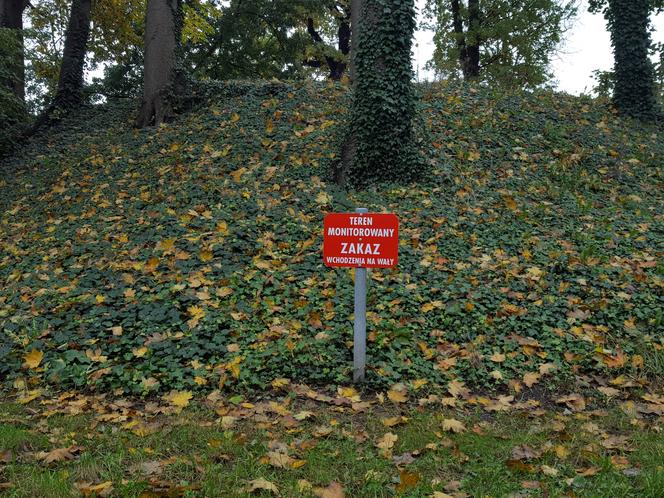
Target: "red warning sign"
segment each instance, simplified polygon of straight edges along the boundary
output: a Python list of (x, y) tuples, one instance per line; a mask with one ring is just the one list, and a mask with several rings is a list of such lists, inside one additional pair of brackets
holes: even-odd
[(392, 268), (398, 263), (398, 236), (399, 224), (397, 216), (393, 214), (373, 213), (333, 213), (325, 216), (324, 221), (324, 237), (323, 256), (325, 265), (332, 267), (378, 268)]

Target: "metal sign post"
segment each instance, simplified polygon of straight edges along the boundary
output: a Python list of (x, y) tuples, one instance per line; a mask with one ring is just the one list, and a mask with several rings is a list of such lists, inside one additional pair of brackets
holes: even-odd
[[(366, 284), (367, 268), (355, 268), (354, 291), (354, 330), (353, 353), (353, 382), (363, 382), (365, 377), (366, 357)], [(365, 208), (356, 208), (355, 212), (364, 214), (369, 211)]]

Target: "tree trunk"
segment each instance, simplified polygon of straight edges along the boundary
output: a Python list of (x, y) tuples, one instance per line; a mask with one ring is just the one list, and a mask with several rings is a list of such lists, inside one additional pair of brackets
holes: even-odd
[(176, 91), (177, 72), (176, 67), (176, 60), (179, 49), (182, 23), (181, 0), (148, 0), (147, 5), (145, 37), (144, 84), (142, 106), (136, 121), (136, 126), (143, 127), (153, 124), (157, 126), (173, 116), (170, 95)]
[(11, 81), (5, 83), (13, 92), (20, 101), (25, 102), (25, 78), (24, 55), (23, 30), (23, 21), (22, 16), (24, 11), (28, 4), (27, 0), (0, 0), (0, 28), (4, 28), (16, 30), (19, 44), (19, 51), (16, 56), (16, 60), (13, 65), (15, 73), (15, 78)]
[(53, 104), (54, 108), (71, 108), (80, 105), (83, 99), (82, 95), (85, 58), (90, 30), (90, 24), (92, 0), (73, 0), (68, 25), (65, 36), (65, 42), (57, 89)]
[(469, 0), (468, 5), (468, 11), (469, 21), (467, 43), (467, 65), (468, 79), (475, 79), (479, 77), (480, 71), (480, 13), (479, 0)]
[[(350, 13), (348, 10), (344, 9), (345, 16), (339, 20), (338, 35), (338, 49), (345, 57), (349, 56), (351, 47), (351, 36)], [(340, 80), (349, 65), (349, 62), (343, 62), (338, 69), (337, 80)]]
[(480, 15), (479, 0), (469, 0), (468, 5), (468, 26), (464, 33), (463, 21), (463, 17), (459, 0), (451, 0), (450, 6), (453, 22), (453, 27), (457, 41), (457, 48), (459, 52), (459, 61), (464, 79), (467, 81), (478, 78), (480, 71), (480, 39), (479, 35), (480, 23)]
[(630, 116), (646, 119), (656, 119), (658, 112), (657, 104), (654, 92), (654, 72), (652, 64), (649, 58), (649, 51), (651, 44), (649, 29), (649, 18), (651, 10), (651, 0), (609, 0), (609, 9), (608, 16), (614, 53), (614, 65), (615, 79), (614, 102), (620, 113)]
[(338, 29), (338, 48), (340, 52), (344, 55), (348, 55), (350, 53), (351, 35), (351, 30), (350, 19), (348, 13), (346, 13), (346, 17), (342, 18)]
[(460, 10), (460, 5), (459, 0), (452, 0), (450, 5), (453, 22), (453, 27), (455, 35), (457, 47), (459, 54), (459, 63), (460, 63), (464, 79), (468, 79), (468, 54), (463, 26), (463, 19)]
[(356, 70), (355, 58), (357, 51), (359, 40), (361, 12), (362, 10), (362, 0), (351, 0), (350, 28), (351, 28), (350, 54), (349, 67), (349, 77), (351, 82), (354, 82)]
[[(359, 47), (362, 18), (364, 5), (362, 0), (351, 0), (351, 11), (350, 15), (351, 27), (350, 52), (349, 69), (349, 78), (355, 93), (357, 80), (356, 57)], [(345, 186), (348, 180), (348, 172), (351, 170), (357, 154), (357, 138), (352, 131), (345, 138), (341, 147), (340, 162), (334, 173), (334, 182), (341, 186)]]

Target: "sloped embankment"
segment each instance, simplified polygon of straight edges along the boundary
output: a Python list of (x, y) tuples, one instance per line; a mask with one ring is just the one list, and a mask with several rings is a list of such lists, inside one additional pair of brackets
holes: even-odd
[(322, 214), (362, 205), (374, 210), (396, 212), (401, 220), (400, 265), (393, 271), (373, 271), (370, 286), (369, 381), (378, 386), (411, 381), (415, 386), (445, 384), (453, 377), (481, 388), (513, 389), (551, 382), (646, 383), (662, 374), (664, 325), (661, 260), (663, 243), (662, 166), (664, 143), (657, 130), (618, 119), (601, 102), (549, 93), (502, 95), (479, 89), (438, 86), (423, 89), (421, 141), (433, 171), (423, 184), (342, 194), (325, 181), (325, 164), (337, 153), (334, 138), (347, 101), (343, 88), (329, 86), (245, 85), (227, 84), (200, 107), (160, 129), (134, 130), (130, 128), (133, 106), (117, 104), (91, 109), (40, 139), (5, 166), (0, 183), (0, 379), (51, 383), (62, 388), (111, 388), (136, 393), (159, 390), (264, 387), (277, 377), (312, 383), (344, 383), (349, 379), (352, 348), (352, 282), (350, 272), (325, 268), (321, 262)]

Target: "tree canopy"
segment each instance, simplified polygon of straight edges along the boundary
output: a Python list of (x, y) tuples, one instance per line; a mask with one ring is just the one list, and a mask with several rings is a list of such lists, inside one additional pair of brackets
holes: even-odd
[(563, 35), (577, 11), (575, 1), (545, 0), (474, 0), (464, 1), (452, 0), (428, 0), (427, 12), (430, 23), (434, 30), (435, 52), (429, 65), (440, 77), (473, 79), (510, 87), (534, 87), (542, 85), (551, 79), (550, 62), (560, 45)]

